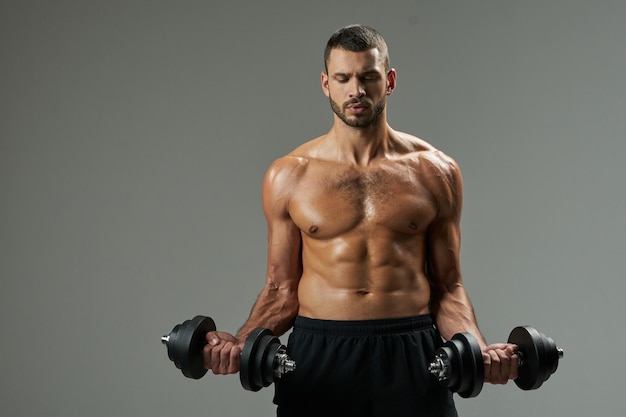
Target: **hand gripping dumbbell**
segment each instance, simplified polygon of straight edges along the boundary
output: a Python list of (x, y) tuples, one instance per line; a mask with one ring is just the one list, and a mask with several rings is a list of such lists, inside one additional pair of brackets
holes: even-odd
[[(436, 377), (438, 382), (464, 398), (475, 397), (481, 392), (484, 381), (484, 367), (481, 348), (475, 337), (468, 333), (460, 333), (455, 335), (435, 352), (435, 357), (428, 367), (429, 372)], [(508, 343), (518, 345), (519, 366), (518, 375), (514, 383), (523, 390), (531, 390), (539, 388), (557, 369), (559, 360), (563, 357), (564, 351), (556, 346), (552, 338), (548, 337), (529, 326), (516, 327), (509, 335)]]
[[(295, 369), (295, 363), (286, 353), (286, 349), (268, 328), (256, 328), (248, 335), (240, 356), (240, 381), (244, 389), (251, 391), (257, 391), (270, 385), (277, 378)], [(214, 321), (209, 317), (199, 315), (174, 327), (170, 334), (161, 338), (162, 343), (166, 345), (169, 358), (182, 373), (188, 378), (199, 379), (205, 375), (208, 370), (204, 367), (203, 348), (207, 344), (206, 333), (217, 330)]]

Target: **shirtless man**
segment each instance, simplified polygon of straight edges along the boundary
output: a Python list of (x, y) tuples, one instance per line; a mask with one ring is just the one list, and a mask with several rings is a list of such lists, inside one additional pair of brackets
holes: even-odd
[(425, 370), (441, 341), (459, 332), (470, 332), (478, 338), (483, 352), (486, 382), (504, 383), (517, 377), (518, 360), (514, 344), (486, 344), (477, 326), (473, 308), (463, 285), (459, 263), (462, 180), (457, 163), (424, 141), (391, 128), (386, 120), (386, 99), (396, 87), (396, 71), (390, 67), (387, 46), (379, 33), (369, 27), (354, 25), (340, 29), (330, 38), (325, 51), (325, 70), (321, 75), (321, 85), (334, 113), (334, 124), (327, 134), (310, 141), (271, 164), (263, 183), (263, 205), (268, 225), (268, 261), (266, 283), (251, 312), (250, 317), (235, 336), (224, 332), (209, 332), (204, 353), (206, 367), (218, 375), (239, 372), (239, 355), (247, 336), (255, 327), (266, 327), (279, 336), (294, 327), (288, 343), (289, 354), (297, 362), (297, 369), (276, 382), (276, 400), (279, 416), (333, 415), (386, 416), (456, 416), (450, 392), (434, 383)]

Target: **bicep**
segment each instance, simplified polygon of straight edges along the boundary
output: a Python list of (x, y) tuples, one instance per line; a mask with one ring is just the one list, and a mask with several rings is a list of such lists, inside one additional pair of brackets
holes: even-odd
[(427, 242), (428, 248), (428, 262), (433, 286), (438, 293), (450, 291), (462, 283), (460, 264), (460, 226), (462, 207), (462, 181), (459, 169), (454, 161), (450, 161), (440, 172), (437, 178), (437, 183), (435, 195), (438, 210), (435, 218), (428, 230)]
[(280, 287), (286, 286), (291, 288), (296, 287), (302, 272), (301, 249), (301, 238), (299, 229), (293, 223), (290, 219), (278, 219), (268, 220), (268, 250), (267, 273), (267, 280), (277, 286)]
[(301, 238), (300, 231), (289, 215), (289, 208), (290, 192), (292, 188), (290, 171), (285, 172), (284, 168), (279, 165), (271, 167), (264, 180), (263, 191), (263, 206), (268, 228), (268, 248), (267, 279), (269, 283), (282, 288), (294, 288), (299, 280), (302, 271), (301, 252)]
[(448, 219), (440, 219), (430, 226), (428, 238), (428, 262), (430, 270), (432, 284), (439, 293), (447, 291), (456, 285), (461, 283), (460, 258), (460, 228), (458, 222)]

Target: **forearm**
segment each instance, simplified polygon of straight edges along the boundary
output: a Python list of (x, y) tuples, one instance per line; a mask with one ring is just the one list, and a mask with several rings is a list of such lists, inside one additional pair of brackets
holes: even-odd
[(268, 283), (261, 292), (252, 309), (249, 318), (239, 330), (236, 336), (239, 340), (245, 340), (250, 332), (259, 327), (268, 328), (274, 335), (279, 336), (285, 333), (290, 329), (297, 314), (299, 306), (297, 295), (297, 289), (289, 288), (282, 288)]
[(451, 339), (454, 334), (462, 332), (468, 332), (475, 336), (482, 347), (487, 345), (478, 327), (473, 307), (469, 298), (462, 284), (457, 283), (440, 294), (437, 305), (434, 309), (435, 318), (439, 331), (443, 338), (447, 340)]

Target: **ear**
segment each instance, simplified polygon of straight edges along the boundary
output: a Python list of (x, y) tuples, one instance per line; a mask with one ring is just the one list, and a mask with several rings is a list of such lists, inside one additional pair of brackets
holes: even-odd
[(392, 68), (388, 71), (387, 76), (387, 84), (386, 93), (387, 95), (391, 95), (396, 86), (397, 75), (396, 70)]
[(321, 74), (321, 83), (322, 89), (327, 98), (328, 96), (329, 98), (329, 79), (328, 74), (324, 71), (322, 71)]

